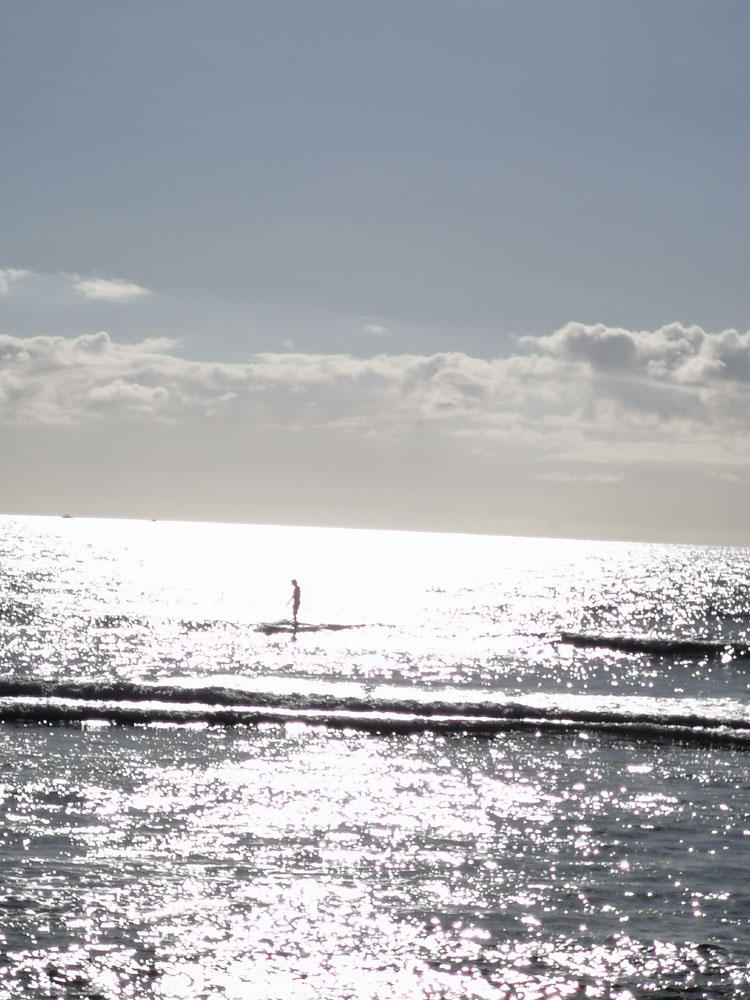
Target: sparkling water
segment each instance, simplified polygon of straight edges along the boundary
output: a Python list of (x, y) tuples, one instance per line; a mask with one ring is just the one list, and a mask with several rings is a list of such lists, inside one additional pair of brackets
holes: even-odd
[[(2, 517), (0, 577), (0, 997), (519, 998), (738, 998), (750, 995), (750, 860), (748, 550), (327, 529)], [(292, 577), (301, 583), (300, 630), (289, 623)]]

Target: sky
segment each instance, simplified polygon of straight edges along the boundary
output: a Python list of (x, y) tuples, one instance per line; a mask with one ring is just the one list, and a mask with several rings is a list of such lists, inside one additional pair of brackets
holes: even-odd
[(0, 172), (0, 510), (10, 513), (189, 519), (750, 545), (750, 249), (749, 6), (745, 0), (377, 0), (161, 0), (157, 3), (29, 0), (3, 4), (0, 62), (2, 158)]

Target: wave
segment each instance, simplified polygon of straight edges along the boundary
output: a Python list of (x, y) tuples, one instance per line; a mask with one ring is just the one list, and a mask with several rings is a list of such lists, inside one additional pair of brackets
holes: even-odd
[(709, 656), (721, 655), (736, 658), (750, 656), (750, 644), (745, 641), (735, 642), (725, 639), (686, 639), (652, 635), (596, 634), (562, 632), (560, 638), (562, 642), (581, 647), (600, 647), (629, 652), (644, 652), (662, 655)]
[(589, 695), (497, 696), (491, 700), (467, 700), (461, 691), (444, 692), (442, 700), (425, 691), (408, 698), (405, 692), (376, 693), (363, 690), (358, 694), (320, 691), (297, 692), (242, 689), (216, 685), (189, 687), (178, 684), (156, 684), (73, 682), (54, 683), (0, 679), (0, 721), (20, 723), (74, 723), (97, 721), (125, 724), (174, 723), (204, 723), (218, 725), (246, 725), (299, 723), (336, 728), (349, 728), (382, 733), (412, 733), (429, 730), (490, 736), (509, 730), (528, 729), (549, 732), (598, 732), (616, 734), (635, 739), (659, 739), (750, 747), (750, 710), (743, 704), (727, 701), (685, 702), (678, 699), (617, 698)]

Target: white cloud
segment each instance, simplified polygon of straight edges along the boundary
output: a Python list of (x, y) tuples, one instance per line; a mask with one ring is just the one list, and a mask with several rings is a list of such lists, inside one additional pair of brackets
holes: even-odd
[[(549, 337), (524, 340), (522, 354), (486, 360), (451, 351), (428, 356), (385, 354), (369, 357), (264, 352), (243, 363), (194, 362), (179, 356), (177, 341), (161, 338), (125, 345), (102, 332), (74, 337), (0, 337), (0, 433), (9, 459), (27, 470), (11, 504), (37, 503), (45, 471), (34, 466), (35, 441), (46, 441), (46, 462), (81, 471), (89, 498), (98, 489), (98, 509), (135, 512), (128, 497), (143, 491), (142, 517), (161, 490), (182, 516), (281, 519), (299, 518), (440, 528), (609, 536), (745, 538), (750, 426), (748, 383), (704, 362), (713, 358), (741, 373), (748, 335), (676, 327), (639, 335), (578, 327), (570, 350), (566, 327)], [(185, 504), (195, 480), (216, 485), (201, 503)], [(717, 525), (712, 501), (720, 493), (734, 520)], [(139, 482), (123, 501), (109, 483)], [(29, 458), (19, 457), (17, 440), (30, 441)], [(122, 460), (122, 442), (130, 442), (130, 459)], [(304, 493), (304, 515), (295, 498)], [(76, 478), (70, 496), (82, 488)], [(106, 446), (116, 436), (117, 451)]]
[(387, 328), (377, 323), (367, 323), (362, 328), (362, 332), (368, 335), (377, 336), (382, 336), (387, 334), (388, 332)]
[(601, 324), (590, 326), (578, 323), (568, 323), (549, 337), (521, 337), (520, 344), (533, 353), (553, 357), (562, 362), (584, 364), (590, 371), (600, 374), (612, 373), (621, 377), (637, 375), (653, 381), (693, 384), (707, 383), (719, 379), (727, 381), (750, 381), (750, 331), (743, 334), (731, 329), (716, 333), (707, 333), (697, 326), (686, 327), (676, 322), (652, 331), (630, 331)]
[(35, 294), (50, 296), (68, 294), (71, 284), (77, 293), (87, 300), (119, 303), (131, 301), (150, 295), (150, 290), (133, 282), (117, 278), (85, 278), (76, 273), (68, 274), (45, 274), (21, 268), (0, 268), (0, 294), (6, 295), (11, 293), (15, 284), (23, 280), (32, 281)]
[(121, 279), (115, 279), (93, 278), (85, 279), (73, 274), (71, 278), (75, 288), (84, 298), (93, 300), (113, 302), (127, 302), (150, 294), (149, 290), (137, 284)]
[(129, 382), (119, 378), (105, 384), (92, 387), (87, 396), (94, 406), (100, 406), (107, 409), (116, 409), (125, 412), (129, 411), (151, 415), (157, 414), (168, 401), (168, 392), (162, 385), (152, 386), (143, 385), (137, 382)]
[[(178, 423), (209, 418), (251, 428), (273, 428), (287, 432), (330, 431), (362, 436), (405, 436), (420, 428), (473, 453), (516, 453), (543, 464), (537, 472), (550, 483), (572, 475), (560, 462), (576, 462), (578, 480), (589, 473), (591, 482), (614, 482), (621, 473), (618, 463), (683, 461), (733, 469), (749, 459), (750, 405), (744, 373), (750, 368), (750, 335), (730, 331), (714, 334), (675, 325), (647, 333), (570, 324), (548, 337), (522, 339), (523, 352), (507, 358), (478, 359), (456, 351), (427, 356), (382, 354), (370, 358), (294, 353), (262, 353), (241, 364), (189, 361), (177, 356), (177, 342), (162, 338), (129, 345), (113, 341), (105, 332), (73, 338), (0, 336), (0, 419), (6, 423), (84, 423), (113, 417)], [(595, 470), (581, 471), (580, 462)]]
[(0, 268), (0, 294), (8, 294), (15, 283), (20, 280), (29, 276), (31, 272), (25, 269), (11, 268)]

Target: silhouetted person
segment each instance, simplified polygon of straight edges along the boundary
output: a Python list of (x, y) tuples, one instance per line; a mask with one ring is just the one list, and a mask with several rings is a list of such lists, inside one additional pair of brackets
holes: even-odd
[(300, 604), (300, 588), (296, 579), (292, 579), (291, 582), (293, 586), (293, 592), (291, 600), (292, 603), (293, 619), (295, 626), (297, 625), (297, 617)]

